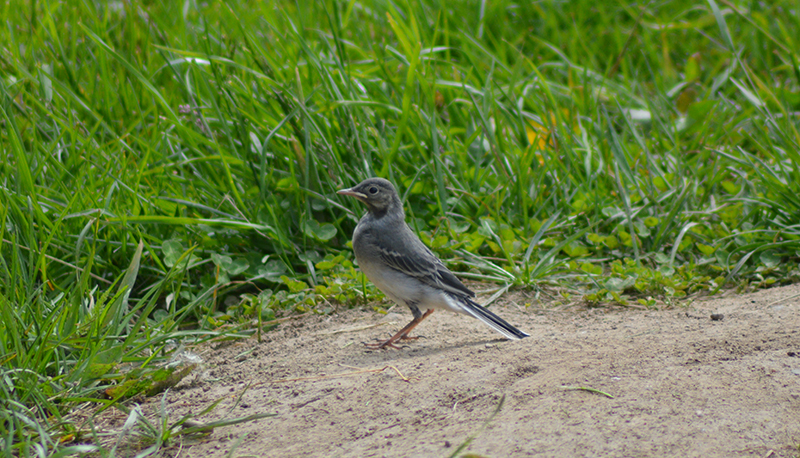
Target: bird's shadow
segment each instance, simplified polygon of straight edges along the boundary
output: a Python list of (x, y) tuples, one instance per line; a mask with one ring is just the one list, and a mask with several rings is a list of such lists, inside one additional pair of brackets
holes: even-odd
[(364, 343), (359, 343), (362, 347), (359, 354), (361, 360), (368, 360), (384, 362), (413, 359), (430, 356), (461, 349), (478, 347), (490, 344), (496, 345), (506, 343), (512, 343), (509, 340), (500, 338), (499, 339), (467, 341), (453, 344), (454, 345), (430, 346), (425, 346), (421, 343), (426, 338), (420, 335), (420, 340), (402, 345), (400, 349), (372, 349), (363, 347)]

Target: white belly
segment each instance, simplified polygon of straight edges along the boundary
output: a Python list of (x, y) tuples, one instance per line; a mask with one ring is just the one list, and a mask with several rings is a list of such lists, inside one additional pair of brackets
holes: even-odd
[(369, 280), (389, 298), (399, 304), (409, 306), (413, 304), (422, 311), (430, 309), (444, 309), (460, 313), (466, 313), (461, 305), (454, 298), (440, 290), (429, 286), (405, 274), (387, 267), (375, 268), (360, 261), (361, 268)]

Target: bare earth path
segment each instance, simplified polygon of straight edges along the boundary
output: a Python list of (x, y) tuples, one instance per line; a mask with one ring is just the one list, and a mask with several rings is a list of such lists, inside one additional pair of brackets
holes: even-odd
[[(416, 329), (425, 336), (399, 351), (366, 351), (360, 342), (388, 336), (411, 319), (408, 310), (398, 308), (386, 316), (363, 310), (345, 310), (331, 316), (311, 316), (284, 322), (260, 344), (254, 339), (198, 350), (205, 362), (195, 379), (168, 394), (171, 418), (201, 408), (222, 397), (224, 401), (201, 422), (273, 411), (278, 416), (220, 429), (198, 444), (184, 444), (177, 455), (196, 457), (233, 457), (370, 457), (447, 457), (471, 435), (478, 434), (466, 451), (486, 457), (668, 456), (695, 457), (800, 457), (800, 284), (743, 295), (733, 294), (665, 311), (578, 308), (555, 310), (535, 305), (523, 309), (526, 298), (514, 294), (491, 309), (532, 336), (521, 341), (505, 341), (474, 319), (437, 311)], [(504, 394), (506, 403), (492, 421), (481, 431)], [(564, 387), (587, 387), (610, 394), (613, 398), (583, 390), (571, 390)], [(277, 382), (272, 381), (324, 375), (328, 378)], [(381, 372), (356, 372), (360, 369), (378, 369), (393, 366)], [(721, 321), (710, 320), (711, 313), (725, 315)]]

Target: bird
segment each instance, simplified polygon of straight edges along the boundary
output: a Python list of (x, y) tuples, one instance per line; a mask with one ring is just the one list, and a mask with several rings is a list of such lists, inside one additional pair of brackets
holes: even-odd
[(378, 349), (390, 348), (399, 349), (395, 342), (402, 340), (413, 340), (419, 337), (409, 337), (409, 332), (437, 309), (443, 309), (471, 316), (481, 321), (510, 340), (517, 340), (529, 336), (474, 301), (475, 293), (465, 286), (419, 238), (406, 223), (403, 205), (395, 188), (391, 182), (382, 178), (368, 178), (355, 186), (337, 191), (341, 195), (354, 197), (366, 205), (368, 211), (359, 221), (353, 233), (352, 244), (356, 259), (362, 271), (373, 284), (395, 303), (408, 306), (413, 314), (413, 320), (390, 338), (379, 343), (366, 344), (369, 348)]

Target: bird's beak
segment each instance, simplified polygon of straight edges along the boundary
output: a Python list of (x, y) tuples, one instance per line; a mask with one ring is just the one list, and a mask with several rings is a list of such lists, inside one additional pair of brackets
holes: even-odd
[(355, 191), (351, 188), (347, 188), (349, 189), (344, 189), (337, 191), (337, 194), (355, 197), (356, 198), (363, 201), (367, 199), (367, 196), (359, 192)]

